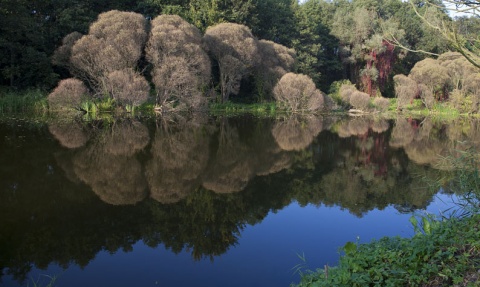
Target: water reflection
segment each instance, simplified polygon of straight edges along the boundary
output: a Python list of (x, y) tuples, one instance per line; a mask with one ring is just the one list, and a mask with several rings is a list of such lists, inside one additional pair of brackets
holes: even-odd
[(461, 152), (470, 149), (478, 150), (480, 142), (480, 121), (461, 119), (447, 123), (436, 123), (430, 118), (426, 118), (422, 120), (418, 120), (398, 118), (393, 129), (390, 141), (390, 146), (403, 149), (411, 161), (421, 165), (429, 165), (438, 169), (449, 170), (453, 169), (452, 161), (445, 161), (444, 158), (451, 156), (459, 156)]
[(74, 153), (71, 159), (74, 172), (80, 180), (92, 188), (92, 189), (104, 202), (115, 205), (121, 205), (134, 204), (139, 202), (146, 198), (147, 194), (145, 178), (143, 174), (143, 169), (135, 154), (145, 148), (149, 141), (149, 136), (147, 128), (141, 123), (134, 121), (118, 121), (113, 124), (98, 134), (93, 141), (85, 148)]
[(186, 197), (191, 193), (198, 189), (202, 180), (202, 174), (206, 167), (209, 159), (209, 151), (212, 129), (206, 126), (201, 125), (195, 121), (190, 121), (177, 124), (164, 122), (156, 129), (151, 148), (151, 157), (146, 164), (146, 176), (150, 191), (150, 196), (157, 201), (165, 204), (178, 202)]
[(399, 118), (392, 122), (382, 119), (364, 117), (341, 119), (314, 117), (297, 117), (259, 120), (251, 117), (231, 118), (208, 118), (203, 115), (190, 118), (173, 118), (142, 122), (134, 119), (89, 124), (78, 121), (37, 126), (24, 130), (25, 138), (20, 137), (17, 125), (0, 125), (2, 153), (0, 160), (4, 175), (0, 179), (4, 191), (0, 193), (0, 268), (7, 274), (12, 274), (22, 281), (33, 265), (42, 268), (55, 261), (65, 268), (72, 264), (86, 266), (100, 250), (131, 250), (133, 244), (141, 240), (151, 247), (162, 245), (176, 253), (189, 249), (194, 259), (214, 258), (236, 245), (244, 226), (260, 223), (270, 212), (279, 210), (295, 201), (302, 205), (339, 206), (360, 217), (370, 211), (392, 205), (403, 213), (428, 206), (433, 194), (425, 185), (424, 178), (437, 178), (448, 166), (442, 165), (437, 155), (449, 155), (454, 149), (476, 147), (480, 142), (480, 126), (478, 121), (456, 121), (449, 123), (438, 123), (430, 119), (414, 120)]
[(314, 139), (323, 129), (323, 118), (311, 115), (312, 116), (302, 116), (294, 115), (288, 118), (280, 120), (276, 122), (272, 129), (272, 134), (280, 148), (287, 151), (296, 150), (302, 150), (308, 147)]

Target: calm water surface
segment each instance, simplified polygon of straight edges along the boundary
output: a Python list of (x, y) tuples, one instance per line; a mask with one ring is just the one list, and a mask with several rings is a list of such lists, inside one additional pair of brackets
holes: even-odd
[(452, 200), (447, 191), (434, 195), (427, 182), (445, 174), (451, 169), (438, 155), (451, 155), (454, 151), (476, 146), (480, 141), (480, 123), (468, 121), (441, 123), (430, 119), (412, 120), (400, 118), (392, 121), (370, 118), (297, 117), (278, 119), (259, 119), (249, 116), (234, 118), (192, 116), (192, 118), (132, 119), (93, 121), (71, 120), (42, 122), (19, 120), (0, 121), (0, 261), (2, 286), (32, 286), (34, 282), (48, 282), (48, 276), (57, 276), (57, 286), (285, 286), (300, 280), (293, 268), (302, 262), (297, 255), (306, 255), (305, 268), (315, 269), (338, 262), (338, 248), (348, 241), (366, 242), (386, 235), (411, 236), (413, 231), (407, 220), (413, 212), (437, 212), (450, 206)]

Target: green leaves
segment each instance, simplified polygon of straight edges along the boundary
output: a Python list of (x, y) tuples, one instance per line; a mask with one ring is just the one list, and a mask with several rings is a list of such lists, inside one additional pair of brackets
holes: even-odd
[(357, 249), (357, 245), (353, 242), (348, 242), (343, 246), (342, 250), (343, 249), (347, 255), (352, 255), (356, 253)]
[(423, 216), (420, 224), (417, 218), (411, 217), (410, 221), (416, 230), (423, 235), (410, 238), (388, 237), (366, 244), (357, 244), (348, 241), (341, 249), (345, 251), (345, 255), (341, 257), (338, 267), (330, 269), (327, 279), (322, 270), (308, 276), (308, 281), (302, 280), (299, 286), (420, 286), (436, 281), (441, 286), (451, 286), (462, 282), (476, 274), (480, 258), (480, 251), (478, 247), (480, 243), (480, 232), (477, 227), (480, 216), (476, 215), (470, 218), (458, 219), (452, 219), (445, 221), (434, 221), (431, 216)]

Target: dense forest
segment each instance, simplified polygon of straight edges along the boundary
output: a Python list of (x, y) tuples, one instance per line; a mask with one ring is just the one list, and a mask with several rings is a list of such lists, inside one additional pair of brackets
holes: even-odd
[[(435, 80), (421, 78), (425, 69), (436, 70), (434, 65), (422, 65), (424, 70), (405, 79), (393, 79), (394, 75), (408, 75), (417, 62), (453, 50), (462, 51), (447, 37), (442, 37), (429, 19), (435, 19), (449, 24), (459, 36), (475, 38), (480, 22), (477, 17), (456, 17), (453, 21), (440, 1), (434, 6), (422, 1), (404, 2), (399, 0), (309, 1), (281, 0), (205, 0), (146, 0), (142, 1), (112, 0), (102, 2), (70, 0), (25, 1), (0, 0), (0, 86), (22, 89), (36, 87), (51, 91), (56, 85), (65, 91), (83, 94), (84, 89), (108, 91), (118, 101), (129, 91), (149, 91), (149, 83), (156, 88), (156, 104), (167, 101), (164, 95), (169, 94), (172, 84), (183, 88), (179, 93), (191, 95), (194, 90), (203, 94), (215, 93), (218, 101), (229, 100), (229, 95), (237, 95), (235, 99), (248, 102), (268, 100), (270, 92), (277, 81), (284, 86), (275, 90), (281, 95), (291, 91), (292, 83), (301, 83), (313, 97), (320, 92), (308, 82), (312, 79), (317, 88), (326, 93), (335, 81), (347, 79), (359, 90), (355, 99), (346, 99), (353, 107), (362, 105), (366, 94), (370, 96), (395, 97), (394, 85), (411, 87), (413, 78), (417, 85), (411, 95), (396, 91), (408, 102), (411, 97), (421, 97), (427, 108), (432, 98), (447, 98), (455, 88), (463, 88), (444, 80), (444, 88), (435, 81), (429, 89), (426, 82)], [(117, 58), (111, 58), (106, 47), (121, 43), (123, 50), (118, 52)], [(146, 93), (137, 92), (138, 96), (128, 100), (131, 105), (141, 101)], [(197, 105), (201, 98), (192, 95), (184, 105)], [(87, 88), (72, 80), (72, 75), (86, 83)], [(175, 45), (167, 45), (169, 37), (177, 39)], [(313, 107), (323, 106), (323, 102), (308, 102)], [(224, 43), (236, 41), (237, 45), (231, 45), (226, 49)], [(305, 75), (311, 79), (298, 78), (300, 74)], [(290, 74), (280, 81), (281, 77), (290, 72), (297, 74)], [(179, 84), (170, 79), (181, 79)], [(467, 42), (473, 47), (477, 42)]]

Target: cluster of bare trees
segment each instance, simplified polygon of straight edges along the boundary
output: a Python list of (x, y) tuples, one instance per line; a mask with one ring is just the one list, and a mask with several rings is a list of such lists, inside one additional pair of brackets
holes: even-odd
[[(139, 105), (147, 100), (149, 91), (149, 84), (138, 70), (138, 63), (142, 55), (147, 37), (146, 26), (147, 22), (143, 16), (137, 13), (129, 12), (123, 12), (114, 10), (100, 14), (96, 22), (91, 25), (88, 34), (83, 36), (75, 32), (66, 36), (63, 41), (63, 45), (57, 49), (54, 58), (54, 62), (67, 67), (73, 75), (87, 84), (93, 92), (93, 97), (108, 97), (116, 100), (119, 105)], [(68, 97), (68, 91), (59, 84), (58, 93), (63, 91), (64, 97)], [(49, 99), (50, 104), (55, 102)]]
[(76, 93), (71, 93), (71, 84), (73, 80), (62, 82), (50, 97), (51, 106), (66, 104), (70, 107), (78, 108), (78, 99), (90, 94), (94, 97), (108, 97), (121, 106), (137, 106), (148, 100), (150, 85), (146, 79), (150, 79), (155, 88), (155, 105), (158, 110), (198, 110), (205, 106), (212, 89), (217, 80), (212, 78), (212, 67), (218, 67), (218, 85), (221, 102), (226, 101), (240, 92), (242, 80), (255, 80), (255, 88), (261, 100), (275, 99), (286, 109), (294, 111), (317, 110), (323, 106), (324, 96), (308, 76), (291, 74), (295, 65), (295, 51), (284, 46), (270, 41), (258, 40), (247, 26), (231, 23), (222, 23), (209, 27), (204, 35), (195, 27), (176, 15), (160, 15), (150, 22), (150, 33), (147, 32), (147, 21), (141, 14), (113, 10), (99, 15), (97, 21), (92, 24), (86, 36), (76, 32), (67, 35), (53, 57), (53, 63), (66, 67), (76, 78), (75, 82), (78, 87), (81, 80), (90, 91), (78, 88)]
[(202, 35), (198, 29), (184, 20), (180, 17), (175, 15), (160, 15), (151, 22), (152, 27), (146, 49), (146, 54), (148, 61), (153, 65), (152, 80), (156, 88), (156, 106), (163, 109), (187, 109), (198, 108), (204, 106), (206, 99), (203, 94), (211, 76), (211, 64), (208, 56), (204, 49), (202, 41)]
[(417, 63), (413, 68), (408, 76), (402, 75), (396, 75), (394, 78), (398, 109), (402, 109), (415, 98), (419, 97), (427, 108), (431, 109), (437, 101), (448, 101), (455, 108), (461, 112), (476, 112), (479, 110), (480, 98), (480, 76), (475, 66), (473, 65), (458, 52), (448, 52), (439, 56), (437, 60), (428, 58)]
[(353, 108), (349, 111), (354, 112), (383, 112), (388, 110), (389, 104), (389, 100), (380, 96), (375, 97), (371, 98), (369, 94), (360, 91), (352, 84), (348, 83), (344, 83), (340, 88), (338, 93), (341, 100), (345, 106)]

